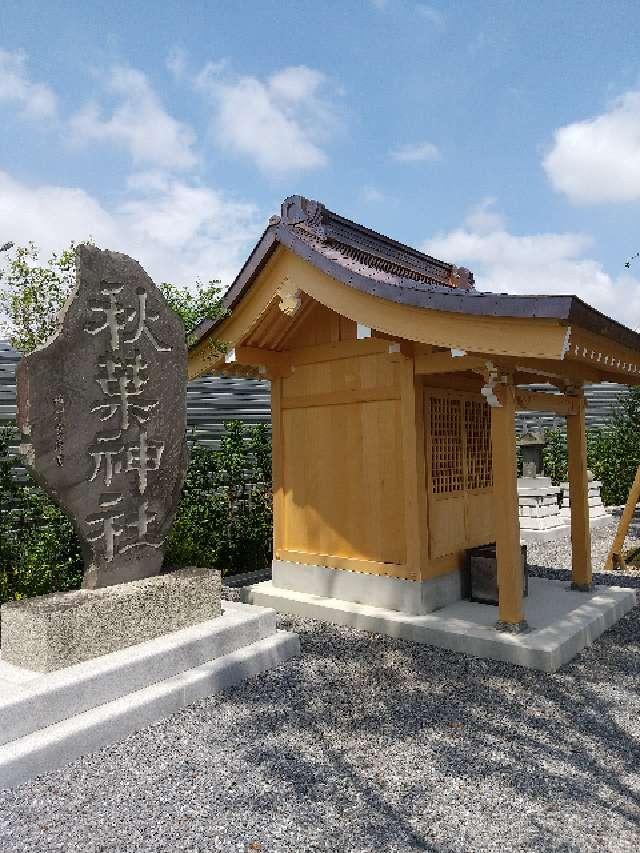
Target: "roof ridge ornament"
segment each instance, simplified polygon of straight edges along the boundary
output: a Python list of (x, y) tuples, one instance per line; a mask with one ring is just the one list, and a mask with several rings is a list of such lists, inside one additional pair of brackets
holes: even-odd
[(298, 226), (313, 234), (322, 240), (326, 238), (323, 222), (325, 206), (317, 201), (308, 199), (300, 195), (294, 195), (286, 198), (282, 204), (280, 222), (286, 226)]

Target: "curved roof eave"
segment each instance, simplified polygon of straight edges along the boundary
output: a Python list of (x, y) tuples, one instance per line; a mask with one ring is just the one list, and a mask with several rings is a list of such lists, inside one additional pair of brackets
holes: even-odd
[[(332, 278), (350, 287), (376, 297), (418, 308), (479, 316), (551, 319), (568, 324), (573, 324), (640, 351), (640, 334), (598, 311), (575, 295), (524, 295), (471, 291), (443, 286), (426, 286), (408, 278), (398, 278), (398, 284), (381, 281), (343, 266), (315, 249), (282, 224), (272, 224), (266, 229), (236, 278), (223, 297), (223, 306), (231, 311), (251, 286), (255, 278), (279, 245), (288, 249)], [(205, 320), (194, 331), (194, 346), (225, 319)]]

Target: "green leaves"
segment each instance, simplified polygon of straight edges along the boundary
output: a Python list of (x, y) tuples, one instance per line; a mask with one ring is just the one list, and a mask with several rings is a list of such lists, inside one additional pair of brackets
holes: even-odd
[(81, 584), (83, 573), (83, 561), (79, 542), (70, 521), (22, 467), (19, 459), (10, 454), (10, 448), (17, 443), (17, 432), (13, 426), (0, 428), (0, 602), (11, 599), (18, 599), (77, 588)]
[(22, 353), (29, 353), (47, 341), (57, 330), (59, 313), (75, 284), (75, 247), (73, 243), (61, 253), (53, 253), (45, 265), (39, 264), (39, 251), (31, 241), (27, 246), (15, 248), (4, 276), (0, 280), (0, 309), (10, 317), (12, 323), (11, 344)]
[[(0, 312), (8, 315), (11, 321), (10, 339), (13, 347), (26, 355), (50, 339), (57, 331), (59, 315), (75, 286), (75, 242), (59, 253), (54, 252), (46, 263), (42, 264), (39, 259), (39, 251), (35, 243), (31, 242), (27, 246), (15, 248), (9, 258), (9, 263), (4, 273), (0, 275)], [(160, 284), (160, 289), (171, 307), (183, 320), (188, 344), (192, 342), (192, 334), (197, 325), (206, 319), (217, 320), (225, 314), (221, 301), (219, 280), (210, 280), (206, 286), (197, 281), (195, 291), (169, 283)], [(219, 350), (220, 346), (213, 342), (214, 349)]]
[(160, 289), (169, 305), (182, 319), (185, 327), (185, 333), (188, 346), (193, 342), (193, 333), (197, 326), (205, 319), (217, 320), (223, 316), (225, 312), (222, 306), (220, 297), (221, 291), (219, 280), (212, 280), (206, 285), (196, 282), (197, 290), (195, 294), (185, 288), (177, 286), (167, 282), (160, 284)]
[(249, 428), (236, 420), (227, 424), (218, 450), (196, 445), (192, 449), (190, 462), (177, 515), (168, 538), (165, 560), (166, 565), (193, 565), (218, 567), (225, 575), (262, 569), (270, 562), (272, 530), (271, 473), (271, 449), (269, 428), (264, 425)]
[[(595, 478), (602, 482), (602, 500), (607, 505), (625, 504), (640, 461), (640, 388), (629, 388), (629, 393), (621, 399), (604, 427), (587, 431), (587, 453), (588, 465)], [(567, 450), (566, 433), (562, 430), (547, 431), (548, 444), (544, 452), (544, 472), (556, 483), (567, 482)]]
[[(190, 462), (177, 515), (167, 538), (165, 562), (169, 566), (192, 565), (218, 567), (226, 574), (258, 570), (267, 566), (271, 558), (272, 521), (270, 432), (266, 425), (247, 427), (239, 422), (231, 422), (226, 425), (219, 450), (196, 444), (192, 447)], [(80, 543), (70, 521), (22, 467), (20, 460), (10, 453), (18, 438), (15, 427), (0, 428), (0, 602), (78, 588), (82, 581), (84, 566)]]

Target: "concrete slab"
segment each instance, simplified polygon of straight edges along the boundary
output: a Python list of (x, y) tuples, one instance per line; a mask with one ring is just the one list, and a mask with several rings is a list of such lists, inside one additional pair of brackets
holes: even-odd
[[(520, 529), (520, 538), (521, 544), (540, 543), (552, 541), (565, 537), (569, 538), (571, 530), (570, 519), (570, 514), (564, 515), (561, 509), (559, 517), (562, 523), (558, 526), (553, 527), (543, 530)], [(615, 520), (612, 515), (605, 513), (601, 515), (590, 516), (590, 528), (592, 529), (609, 524), (612, 524)]]
[(274, 610), (225, 601), (223, 616), (86, 662), (45, 674), (30, 672), (0, 661), (0, 788), (16, 785), (35, 775), (63, 765), (106, 744), (123, 739), (132, 732), (168, 715), (198, 699), (271, 668), (300, 654), (298, 635), (276, 630)]
[(573, 592), (567, 582), (530, 578), (529, 595), (525, 602), (525, 616), (532, 630), (525, 634), (513, 635), (496, 631), (497, 607), (466, 601), (459, 601), (430, 614), (416, 615), (280, 589), (268, 581), (244, 589), (245, 600), (258, 604), (271, 606), (280, 612), (305, 616), (469, 654), (512, 663), (552, 673), (570, 660), (633, 607), (636, 599), (634, 590), (615, 587), (598, 587), (591, 593)]
[(447, 574), (421, 582), (415, 582), (404, 579), (366, 574), (359, 572), (335, 569), (317, 565), (296, 563), (274, 559), (272, 563), (272, 582), (275, 587), (307, 593), (322, 597), (369, 604), (379, 607), (420, 615), (431, 612), (461, 599), (461, 576), (459, 569), (454, 569)]

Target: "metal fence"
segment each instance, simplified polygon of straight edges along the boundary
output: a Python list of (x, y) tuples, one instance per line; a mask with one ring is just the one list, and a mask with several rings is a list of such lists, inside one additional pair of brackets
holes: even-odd
[[(201, 443), (216, 446), (224, 427), (224, 423), (230, 420), (240, 420), (247, 424), (270, 423), (270, 382), (250, 379), (226, 379), (208, 376), (189, 382), (187, 393), (187, 420), (189, 432)], [(0, 341), (0, 424), (14, 419), (16, 402), (15, 369), (20, 356), (6, 341)]]
[[(189, 429), (201, 443), (216, 446), (226, 421), (238, 419), (248, 424), (270, 423), (270, 387), (267, 381), (244, 379), (226, 379), (208, 376), (189, 382), (187, 394), (187, 419)], [(6, 341), (0, 341), (0, 422), (15, 419), (15, 368), (20, 356)], [(620, 395), (626, 393), (626, 387), (611, 383), (585, 387), (587, 402), (587, 427), (601, 426), (609, 415)], [(521, 412), (518, 419), (518, 425), (520, 432), (528, 424), (549, 427), (564, 424), (564, 419), (547, 414)], [(545, 386), (534, 386), (532, 390), (542, 390)]]

